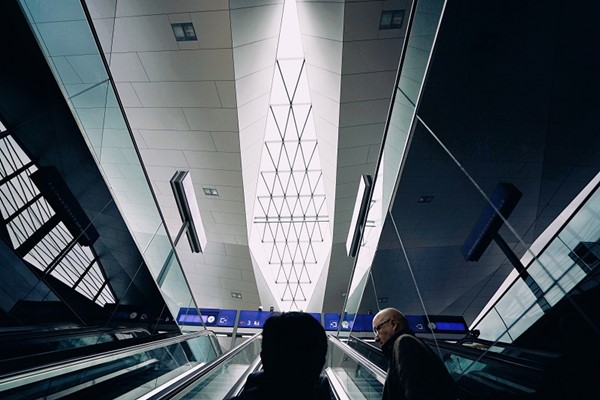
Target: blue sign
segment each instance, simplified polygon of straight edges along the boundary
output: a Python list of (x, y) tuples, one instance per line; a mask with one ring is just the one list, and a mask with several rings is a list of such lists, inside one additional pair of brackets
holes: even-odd
[(352, 327), (352, 332), (372, 332), (372, 321), (375, 315), (369, 314), (357, 314)]
[(324, 327), (326, 331), (336, 331), (339, 329), (340, 321), (340, 315), (336, 313), (324, 313)]
[(182, 307), (179, 312), (177, 319), (177, 323), (184, 325), (200, 326), (204, 323), (205, 326), (210, 326), (233, 327), (235, 324), (235, 319), (237, 314), (237, 310), (223, 309), (209, 309), (201, 308), (199, 316), (196, 308), (188, 308)]
[(416, 333), (455, 333), (466, 334), (468, 330), (466, 323), (462, 316), (451, 316), (429, 315), (429, 319), (424, 315), (407, 315), (406, 318), (409, 324), (409, 328)]
[(243, 328), (262, 328), (267, 319), (274, 313), (266, 311), (259, 311), (241, 310), (238, 325), (238, 327)]
[(321, 314), (319, 313), (307, 313), (310, 315), (314, 317), (319, 323), (320, 324), (322, 323), (321, 318)]

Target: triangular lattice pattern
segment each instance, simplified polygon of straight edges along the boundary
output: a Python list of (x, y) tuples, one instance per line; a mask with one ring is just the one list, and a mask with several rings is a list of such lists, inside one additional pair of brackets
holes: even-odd
[(292, 302), (292, 309), (298, 301), (307, 302), (305, 285), (311, 284), (315, 278), (311, 273), (318, 263), (319, 245), (325, 242), (324, 234), (328, 218), (314, 126), (306, 76), (304, 59), (277, 60), (275, 70), (274, 87), (267, 124), (264, 153), (259, 182), (260, 189), (254, 219), (260, 233), (261, 242), (266, 246), (269, 268), (276, 268), (275, 285), (283, 285), (281, 302)]

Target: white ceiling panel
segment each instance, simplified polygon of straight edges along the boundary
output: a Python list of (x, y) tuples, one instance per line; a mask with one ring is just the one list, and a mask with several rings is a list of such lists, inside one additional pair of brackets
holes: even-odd
[(240, 152), (240, 143), (239, 134), (236, 132), (230, 132), (220, 131), (218, 132), (211, 132), (211, 136), (213, 141), (214, 146), (217, 151), (228, 152)]
[(183, 154), (184, 154), (188, 164), (191, 168), (198, 169), (211, 169), (235, 171), (241, 171), (241, 161), (239, 152), (237, 153), (211, 152), (189, 151), (184, 151)]
[(143, 82), (150, 81), (139, 58), (137, 53), (118, 53), (116, 54), (112, 54), (110, 60), (110, 66), (113, 77), (116, 82)]
[(127, 108), (126, 111), (129, 122), (134, 129), (141, 129), (176, 130), (186, 130), (191, 129), (181, 108)]
[(163, 107), (167, 108), (174, 107), (221, 107), (220, 99), (214, 82), (145, 82), (143, 83), (132, 83), (133, 88), (144, 107)]
[(230, 15), (232, 28), (233, 47), (237, 47), (275, 37), (279, 34), (279, 30), (283, 8), (282, 4), (274, 4), (254, 7), (235, 9), (230, 10)]
[[(178, 46), (167, 15), (148, 15), (146, 16), (116, 18), (114, 26), (114, 39), (112, 42), (112, 52), (116, 53), (125, 52), (159, 51), (172, 50), (178, 50)], [(108, 52), (111, 49), (104, 49)]]
[[(104, 49), (109, 49), (113, 46), (114, 23), (115, 23), (113, 18), (108, 18), (104, 19), (99, 19), (95, 20), (95, 27), (98, 38), (101, 44)], [(106, 51), (107, 61), (110, 63), (112, 53)]]
[(342, 95), (342, 102), (353, 101), (371, 100), (390, 99), (393, 91), (393, 84), (395, 80), (396, 71), (386, 71), (384, 72), (379, 72), (345, 75), (343, 80)]
[(339, 141), (339, 149), (345, 148), (369, 145), (376, 145), (381, 143), (381, 139), (383, 135), (383, 131), (385, 124), (381, 123), (382, 124), (369, 124), (365, 126), (357, 126), (357, 125), (348, 127), (340, 128)]
[[(344, 125), (341, 127), (357, 126), (361, 126), (369, 124), (380, 124), (386, 121), (389, 105), (389, 98), (384, 99), (368, 100), (342, 103), (340, 109), (340, 118)], [(384, 134), (382, 130), (380, 134)]]
[[(273, 78), (273, 65), (266, 68), (245, 76), (236, 80), (237, 98), (239, 106), (243, 106), (253, 100), (266, 94), (270, 94), (271, 85)], [(263, 115), (263, 112), (259, 113)]]
[(403, 38), (392, 38), (394, 39), (381, 40), (346, 42), (344, 44), (345, 55), (342, 70), (344, 74), (366, 73), (374, 71), (392, 71), (395, 73), (398, 67), (398, 52), (388, 51), (390, 49), (402, 47)]
[(214, 131), (224, 131), (228, 132), (237, 130), (237, 113), (235, 109), (210, 108), (185, 108), (183, 111), (187, 119), (190, 129), (195, 130)]
[(304, 2), (300, 1), (297, 3), (298, 15), (302, 34), (306, 36), (311, 36), (320, 37), (336, 41), (343, 41), (343, 32), (342, 28), (344, 24), (344, 3), (335, 3), (323, 1), (317, 2)]
[(226, 108), (235, 108), (237, 104), (236, 102), (235, 81), (215, 81), (215, 85), (216, 85), (219, 98), (221, 105), (221, 107)]
[[(338, 103), (340, 98), (341, 82), (341, 78), (338, 73), (319, 68), (312, 65), (309, 65), (307, 70), (309, 83), (312, 97), (314, 101), (315, 94), (318, 94), (331, 100)], [(340, 115), (336, 112), (335, 116), (330, 119), (335, 120), (337, 126), (337, 116)]]
[(190, 14), (192, 24), (193, 23), (198, 40), (196, 42), (200, 48), (204, 49), (209, 48), (231, 48), (232, 46), (229, 13), (226, 9), (222, 11), (208, 11)]
[(201, 131), (191, 131), (183, 130), (179, 131), (167, 130), (139, 130), (139, 134), (142, 138), (147, 147), (159, 149), (171, 149), (197, 151), (213, 151), (217, 150), (213, 139), (213, 135), (209, 132)]
[(204, 0), (200, 1), (194, 0), (172, 0), (168, 1), (160, 0), (119, 0), (117, 4), (118, 6), (117, 10), (118, 16), (126, 16), (150, 14), (180, 13), (185, 12), (210, 11), (213, 10), (228, 10), (228, 0)]
[(245, 217), (243, 214), (226, 213), (212, 212), (211, 214), (215, 221), (215, 224), (220, 224), (233, 225), (238, 226), (238, 230), (239, 232), (239, 227), (243, 227), (244, 230), (246, 224)]
[(274, 67), (277, 44), (278, 40), (274, 37), (262, 41), (250, 43), (242, 46), (236, 47), (233, 52), (235, 67), (235, 78), (240, 79), (248, 75), (261, 70)]
[[(314, 92), (311, 94), (312, 98), (315, 120), (316, 131), (319, 139), (322, 133), (320, 123), (316, 117), (326, 121), (334, 129), (336, 129), (338, 125), (339, 115), (339, 103), (329, 97), (325, 96), (318, 92)], [(327, 138), (331, 135), (325, 134)]]
[(225, 186), (241, 186), (242, 182), (242, 177), (241, 172), (235, 171), (216, 170), (202, 169), (190, 169), (194, 177), (194, 181), (200, 183), (204, 184), (217, 185), (221, 184)]
[(361, 146), (357, 147), (343, 149), (340, 149), (338, 153), (338, 166), (341, 168), (348, 166), (360, 164), (364, 164), (367, 162), (369, 146)]
[[(247, 103), (238, 107), (239, 123), (240, 131), (244, 131), (245, 129), (257, 124), (257, 122), (263, 121), (268, 110), (268, 105), (270, 94), (267, 93), (262, 96), (254, 99)], [(241, 134), (248, 134), (246, 131)]]
[(305, 35), (302, 39), (306, 60), (316, 67), (335, 73), (339, 73), (341, 65), (343, 46), (343, 42)]
[(187, 165), (187, 161), (182, 151), (157, 149), (140, 149), (142, 157), (145, 161), (145, 165), (151, 166), (170, 166), (174, 168), (181, 167), (185, 168)]
[(134, 89), (131, 83), (127, 82), (128, 83), (116, 83), (117, 91), (118, 91), (120, 100), (124, 107), (131, 107), (138, 108), (143, 106)]
[(116, 6), (117, 0), (87, 0), (86, 3), (91, 16), (95, 19), (98, 18), (113, 18), (116, 14)]
[(215, 80), (233, 80), (232, 49), (206, 49), (204, 50), (172, 51), (146, 52), (140, 53), (139, 57), (147, 74), (148, 78), (152, 81), (192, 81)]

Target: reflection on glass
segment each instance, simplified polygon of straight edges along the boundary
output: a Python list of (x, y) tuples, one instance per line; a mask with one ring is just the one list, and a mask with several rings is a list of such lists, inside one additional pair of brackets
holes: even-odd
[(255, 341), (233, 357), (200, 378), (189, 388), (182, 393), (176, 396), (177, 399), (193, 399), (206, 398), (219, 399), (224, 397), (260, 354), (261, 348), (261, 340), (253, 340)]
[[(600, 238), (600, 219), (597, 211), (600, 206), (600, 194), (596, 187), (589, 197), (569, 220), (537, 255), (531, 262), (527, 270), (544, 291), (544, 298), (553, 306), (563, 299), (572, 290), (600, 263), (600, 253), (598, 245)], [(516, 280), (496, 303), (493, 309), (480, 320), (476, 326), (482, 333), (482, 338), (493, 340), (508, 336), (513, 340), (539, 319), (542, 314), (530, 295), (524, 290), (520, 280)], [(501, 316), (503, 323), (499, 324), (497, 313)]]
[[(20, 379), (18, 383), (0, 382), (0, 391), (3, 399), (44, 398), (48, 397), (57, 398), (68, 396), (80, 398), (91, 395), (95, 397), (101, 392), (108, 398), (137, 398), (145, 394), (194, 367), (202, 365), (213, 360), (219, 355), (216, 338), (211, 334), (203, 332), (139, 346), (133, 349), (118, 350), (105, 357), (100, 356), (90, 360), (78, 360), (60, 368), (47, 368), (43, 373), (33, 374)], [(85, 392), (91, 387), (95, 390), (90, 393)]]
[(405, 53), (401, 62), (400, 77), (396, 92), (385, 139), (374, 183), (371, 205), (366, 218), (366, 225), (358, 255), (356, 261), (343, 312), (356, 313), (367, 281), (367, 274), (374, 259), (380, 237), (400, 168), (402, 158), (405, 154), (405, 149), (413, 121), (415, 108), (427, 68), (429, 57), (434, 45), (435, 37), (442, 14), (444, 0), (417, 3), (412, 27), (408, 30)]
[(367, 368), (352, 357), (348, 356), (347, 351), (353, 351), (345, 348), (349, 346), (338, 345), (330, 339), (328, 357), (326, 363), (326, 367), (331, 370), (347, 395), (352, 398), (381, 399), (383, 391), (383, 379), (384, 373), (382, 370), (380, 376), (375, 375), (372, 370)]
[(192, 296), (176, 259), (169, 258), (173, 250), (162, 221), (154, 196), (138, 155), (133, 140), (110, 79), (80, 1), (68, 0), (55, 4), (33, 0), (20, 0), (21, 5), (62, 91), (108, 185), (119, 209), (143, 256), (155, 279), (162, 270), (165, 263), (171, 263), (168, 276), (162, 283), (161, 288), (167, 300), (172, 315), (177, 315), (180, 304), (187, 306)]

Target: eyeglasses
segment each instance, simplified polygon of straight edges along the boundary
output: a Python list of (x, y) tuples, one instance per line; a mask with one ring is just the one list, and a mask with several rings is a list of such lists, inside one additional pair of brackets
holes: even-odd
[(378, 335), (380, 329), (386, 324), (392, 321), (392, 319), (389, 319), (373, 327), (373, 331), (375, 335)]

